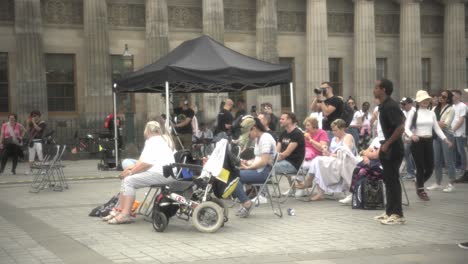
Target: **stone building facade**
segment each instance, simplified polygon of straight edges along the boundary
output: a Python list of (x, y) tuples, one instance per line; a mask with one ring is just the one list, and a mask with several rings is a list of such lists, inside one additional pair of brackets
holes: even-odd
[[(112, 79), (122, 75), (128, 68), (121, 57), (126, 43), (132, 56), (131, 67), (136, 70), (160, 58), (184, 41), (206, 34), (238, 52), (270, 62), (291, 63), (294, 70), (294, 96), (296, 113), (302, 118), (306, 115), (315, 88), (325, 79), (333, 82), (337, 94), (355, 97), (359, 103), (373, 100), (372, 89), (376, 78), (385, 77), (395, 81), (395, 97), (414, 96), (416, 91), (423, 88), (433, 92), (443, 89), (461, 89), (467, 87), (467, 47), (466, 35), (468, 19), (465, 0), (170, 0), (1, 0), (0, 5), (0, 114), (3, 120), (8, 112), (15, 112), (24, 118), (33, 108), (41, 110), (63, 138), (68, 138), (77, 130), (101, 128), (104, 118), (112, 109)], [(249, 107), (270, 100), (278, 113), (289, 108), (289, 87), (284, 86), (238, 94), (203, 95), (191, 97), (208, 120), (215, 116), (220, 99), (229, 96), (244, 97)], [(135, 94), (119, 96), (119, 109), (136, 124), (136, 134), (141, 134), (141, 126), (148, 117), (160, 113), (165, 107), (160, 95)]]

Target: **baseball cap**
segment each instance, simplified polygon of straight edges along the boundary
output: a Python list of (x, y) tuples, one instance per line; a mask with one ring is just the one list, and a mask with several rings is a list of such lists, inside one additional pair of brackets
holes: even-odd
[(404, 97), (400, 100), (400, 104), (412, 104), (413, 102), (413, 100), (409, 97)]

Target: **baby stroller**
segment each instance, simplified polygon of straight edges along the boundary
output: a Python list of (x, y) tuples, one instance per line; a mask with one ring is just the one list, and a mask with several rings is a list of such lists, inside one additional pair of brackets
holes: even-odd
[(186, 168), (194, 170), (201, 170), (201, 174), (190, 182), (177, 181), (170, 185), (163, 186), (161, 193), (154, 200), (152, 216), (153, 227), (156, 232), (162, 232), (166, 229), (170, 218), (176, 215), (180, 218), (188, 221), (191, 217), (194, 226), (201, 232), (210, 233), (215, 232), (228, 221), (228, 210), (221, 199), (230, 196), (238, 184), (239, 178), (238, 179), (239, 172), (234, 163), (227, 154), (227, 140), (223, 139), (218, 143), (212, 155), (203, 168), (197, 165), (183, 164), (172, 164), (164, 167), (164, 177), (175, 177), (173, 168)]

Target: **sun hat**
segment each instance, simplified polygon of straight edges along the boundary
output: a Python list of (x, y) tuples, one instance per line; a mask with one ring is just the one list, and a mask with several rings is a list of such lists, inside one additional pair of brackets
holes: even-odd
[(432, 99), (432, 98), (428, 93), (428, 92), (424, 90), (420, 90), (416, 93), (416, 97), (415, 101), (419, 103), (427, 99)]

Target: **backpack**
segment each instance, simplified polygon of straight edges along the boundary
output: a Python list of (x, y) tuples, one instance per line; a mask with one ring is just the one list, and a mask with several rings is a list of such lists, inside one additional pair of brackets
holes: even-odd
[(354, 191), (352, 197), (352, 208), (355, 209), (380, 210), (385, 208), (384, 191), (384, 185), (382, 180), (372, 180), (367, 177), (363, 177), (356, 183), (354, 187)]
[(347, 126), (349, 126), (353, 119), (354, 115), (354, 111), (344, 100), (343, 102), (343, 110), (340, 118), (345, 121)]
[(103, 217), (107, 216), (110, 212), (117, 204), (119, 200), (119, 193), (115, 195), (109, 200), (109, 201), (93, 209), (92, 210), (89, 214), (89, 216), (94, 217)]

